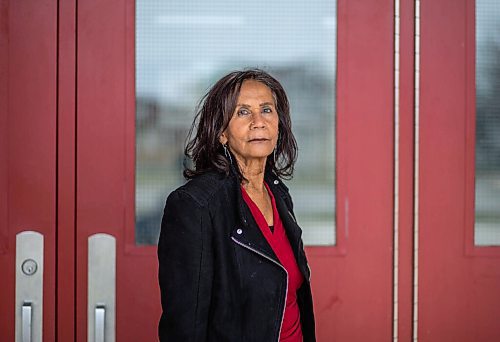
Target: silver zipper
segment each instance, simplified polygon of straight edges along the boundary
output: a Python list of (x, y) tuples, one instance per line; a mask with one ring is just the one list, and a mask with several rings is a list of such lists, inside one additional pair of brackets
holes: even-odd
[(233, 237), (231, 237), (232, 240), (239, 245), (254, 252), (255, 253), (269, 260), (274, 263), (280, 267), (285, 271), (286, 275), (286, 288), (285, 297), (282, 315), (279, 332), (277, 341), (279, 342), (285, 312), (287, 299), (288, 291), (288, 273), (284, 267), (282, 265), (271, 258), (262, 253), (257, 250), (250, 247), (240, 242)]

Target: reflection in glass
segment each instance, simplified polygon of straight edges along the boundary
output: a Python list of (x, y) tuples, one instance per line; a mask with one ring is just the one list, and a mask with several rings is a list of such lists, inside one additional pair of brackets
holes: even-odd
[(335, 91), (336, 69), (336, 2), (331, 0), (297, 1), (268, 1), (258, 0), (249, 2), (180, 0), (165, 1), (137, 0), (136, 8), (136, 244), (156, 244), (166, 195), (185, 181), (182, 177), (183, 149), (187, 132), (194, 115), (196, 103), (215, 81), (230, 71), (247, 67), (259, 67), (270, 72), (282, 83), (290, 98), (293, 127), (299, 146), (299, 157), (293, 180), (287, 182), (293, 197), (297, 219), (304, 231), (303, 236), (305, 244), (330, 245), (335, 243)]
[(475, 244), (484, 246), (489, 245), (500, 245), (500, 95), (500, 20), (500, 3), (496, 0), (476, 0), (476, 146), (475, 213)]

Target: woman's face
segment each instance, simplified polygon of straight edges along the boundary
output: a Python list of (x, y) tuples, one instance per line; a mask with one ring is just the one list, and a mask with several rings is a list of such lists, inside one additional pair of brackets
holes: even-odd
[(226, 130), (223, 133), (219, 139), (222, 144), (228, 144), (230, 149), (239, 161), (246, 163), (256, 161), (265, 162), (266, 158), (272, 153), (277, 143), (278, 135), (279, 119), (271, 90), (264, 84), (254, 80), (245, 80), (241, 86), (236, 108)]

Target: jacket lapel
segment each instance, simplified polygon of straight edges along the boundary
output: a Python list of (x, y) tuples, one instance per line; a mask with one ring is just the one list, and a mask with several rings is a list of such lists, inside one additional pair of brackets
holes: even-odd
[(238, 207), (239, 223), (231, 230), (231, 239), (241, 246), (253, 251), (281, 265), (277, 257), (269, 244), (265, 238), (253, 217), (250, 210), (244, 201), (241, 192), (240, 186), (237, 177), (233, 177), (232, 188), (231, 190), (233, 197)]
[(302, 246), (302, 242), (301, 238), (302, 234), (302, 230), (297, 223), (295, 217), (292, 212), (292, 208), (288, 206), (287, 202), (288, 192), (288, 188), (275, 176), (271, 173), (266, 174), (266, 181), (274, 195), (277, 209), (281, 219), (298, 265), (300, 270), (306, 279), (309, 279), (310, 273), (308, 269), (306, 258)]
[(301, 229), (296, 222), (295, 218), (292, 212), (287, 203), (288, 192), (288, 188), (275, 176), (270, 172), (266, 173), (265, 181), (269, 186), (274, 195), (277, 209), (284, 226), (291, 245), (297, 258), (298, 247), (299, 249), (299, 243), (302, 233)]
[[(238, 244), (259, 254), (281, 265), (279, 260), (259, 228), (242, 196), (240, 186), (237, 177), (233, 176), (232, 189), (233, 199), (238, 204), (239, 224), (232, 229), (231, 234), (231, 239)], [(274, 196), (277, 209), (281, 219), (299, 268), (306, 279), (308, 278), (307, 264), (302, 261), (306, 259), (301, 245), (301, 240), (302, 230), (298, 225), (293, 214), (286, 201), (288, 194), (288, 190), (284, 184), (275, 175), (268, 171), (265, 176), (265, 181), (269, 186)]]

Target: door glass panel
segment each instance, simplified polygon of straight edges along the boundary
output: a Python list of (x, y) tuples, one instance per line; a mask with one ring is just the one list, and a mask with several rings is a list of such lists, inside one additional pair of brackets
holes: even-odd
[(297, 219), (303, 230), (304, 243), (311, 245), (335, 245), (335, 120), (336, 40), (336, 2), (329, 0), (299, 1), (270, 1), (258, 0), (242, 2), (226, 1), (173, 0), (169, 1), (138, 0), (136, 4), (136, 244), (156, 244), (166, 195), (184, 182), (182, 176), (185, 139), (194, 115), (195, 104), (215, 81), (230, 71), (252, 67), (259, 67), (273, 74), (283, 85), (290, 99), (293, 130), (299, 144), (299, 156), (293, 180), (286, 182), (292, 194)]
[(492, 245), (500, 245), (500, 95), (500, 3), (496, 0), (476, 0), (476, 146), (475, 212), (475, 244), (483, 246)]

